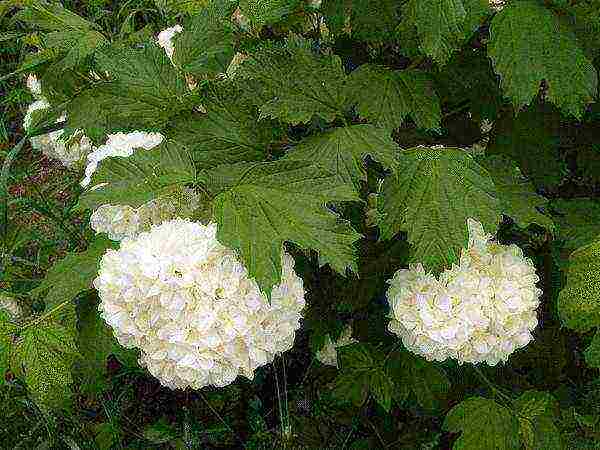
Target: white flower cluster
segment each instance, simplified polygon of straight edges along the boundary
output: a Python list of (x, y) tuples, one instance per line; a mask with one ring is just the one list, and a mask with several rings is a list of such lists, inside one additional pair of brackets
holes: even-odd
[(6, 311), (12, 320), (17, 320), (23, 316), (23, 310), (17, 301), (13, 298), (0, 293), (0, 310)]
[(88, 186), (91, 181), (92, 174), (95, 172), (100, 161), (106, 158), (114, 156), (128, 157), (132, 155), (136, 149), (144, 149), (149, 150), (161, 144), (164, 139), (163, 135), (159, 133), (151, 133), (140, 131), (135, 132), (110, 134), (107, 136), (107, 140), (105, 144), (93, 149), (91, 153), (87, 155), (87, 165), (85, 171), (85, 176), (81, 183), (83, 187)]
[(166, 221), (179, 217), (188, 218), (200, 205), (200, 198), (192, 189), (185, 189), (181, 192), (172, 196), (160, 197), (149, 202), (137, 208), (126, 205), (102, 205), (94, 211), (90, 218), (90, 226), (97, 233), (106, 233), (111, 240), (118, 241), (133, 237), (143, 231), (149, 231), (152, 225), (158, 225)]
[(343, 347), (358, 342), (356, 339), (352, 338), (352, 326), (348, 325), (342, 332), (338, 339), (334, 343), (329, 335), (326, 336), (326, 342), (322, 349), (317, 352), (315, 356), (318, 361), (325, 365), (331, 365), (339, 369), (337, 357), (337, 348)]
[(489, 0), (490, 7), (494, 10), (499, 12), (500, 11), (506, 6), (506, 0)]
[(391, 308), (390, 331), (400, 336), (406, 348), (430, 360), (442, 361), (448, 358), (458, 359), (459, 363), (468, 362), (473, 363), (486, 362), (491, 365), (507, 360), (512, 352), (526, 345), (532, 338), (531, 332), (537, 325), (536, 311), (542, 291), (535, 286), (539, 280), (533, 264), (516, 245), (505, 246), (492, 241), (490, 235), (486, 235), (481, 224), (469, 218), (468, 225), (470, 238), (468, 248), (462, 251), (459, 265), (455, 265), (441, 274), (438, 279), (433, 275), (425, 272), (421, 264), (411, 265), (409, 269), (397, 271), (389, 282), (390, 286), (387, 295)]
[(255, 369), (273, 360), (275, 354), (286, 351), (292, 347), (305, 303), (303, 282), (294, 271), (294, 260), (286, 253), (282, 252), (282, 282), (273, 288), (270, 304), (231, 249), (226, 248), (216, 240), (216, 224), (204, 225), (181, 219), (176, 219), (157, 226), (133, 239), (124, 239), (118, 251), (108, 250), (101, 260), (99, 274), (94, 283), (101, 300), (99, 308), (104, 319), (113, 329), (118, 340), (124, 347), (141, 349), (140, 363), (165, 386), (175, 389), (190, 387), (197, 389), (207, 385), (224, 386), (233, 382), (239, 374), (252, 379)]
[[(40, 151), (44, 154), (51, 158), (59, 160), (64, 166), (69, 167), (75, 166), (83, 161), (88, 153), (92, 150), (92, 144), (88, 137), (84, 135), (81, 130), (76, 131), (67, 141), (62, 139), (64, 132), (63, 130), (57, 130), (46, 134), (33, 137), (31, 140), (32, 147)], [(35, 75), (31, 74), (27, 78), (26, 82), (29, 89), (36, 99), (36, 101), (29, 105), (24, 119), (23, 126), (26, 131), (31, 128), (34, 112), (50, 108), (50, 104), (42, 94), (40, 81)], [(63, 113), (55, 122), (58, 123), (66, 120), (66, 114)]]
[(182, 32), (183, 30), (182, 26), (178, 25), (173, 26), (164, 30), (159, 33), (157, 38), (159, 46), (162, 47), (169, 58), (172, 62), (174, 52), (174, 48), (173, 39), (175, 35)]
[(140, 219), (137, 210), (130, 206), (126, 205), (115, 205), (107, 204), (99, 207), (93, 212), (90, 218), (90, 227), (97, 233), (106, 233), (109, 239), (116, 241), (120, 241), (128, 237), (133, 237), (138, 233), (140, 226)]

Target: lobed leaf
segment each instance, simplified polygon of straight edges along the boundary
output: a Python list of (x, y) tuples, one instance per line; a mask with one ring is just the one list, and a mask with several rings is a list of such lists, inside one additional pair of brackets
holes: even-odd
[(509, 216), (521, 227), (525, 228), (534, 223), (543, 227), (550, 231), (554, 231), (554, 223), (550, 217), (541, 213), (538, 209), (547, 205), (549, 201), (542, 196), (537, 194), (531, 183), (524, 178), (516, 164), (508, 158), (498, 155), (489, 156), (480, 160), (481, 164), (489, 171), (495, 184), (497, 196), (500, 201), (503, 214)]
[(567, 281), (565, 286), (558, 295), (558, 310), (561, 320), (565, 326), (580, 332), (586, 332), (595, 327), (600, 326), (600, 238), (595, 241), (574, 251), (571, 255), (567, 272)]
[(292, 124), (307, 123), (315, 115), (327, 121), (332, 121), (345, 110), (344, 82), (346, 78), (339, 55), (317, 55), (310, 49), (310, 42), (295, 36), (286, 39), (285, 45), (273, 44), (266, 45), (255, 53), (251, 54), (249, 60), (245, 61), (238, 70), (236, 78), (253, 80), (256, 84), (256, 102), (262, 117), (272, 117)]
[(413, 250), (412, 257), (414, 261), (422, 262), (427, 269), (437, 271), (447, 267), (458, 258), (461, 248), (466, 247), (468, 241), (467, 218), (473, 218), (482, 223), (487, 232), (494, 233), (500, 221), (500, 202), (495, 196), (495, 186), (489, 173), (464, 151), (456, 148), (439, 148), (417, 147), (399, 153), (397, 176), (388, 177), (384, 182), (381, 195), (380, 210), (384, 216), (379, 224), (382, 239), (389, 239), (402, 230), (406, 232)]
[(501, 77), (501, 85), (506, 95), (510, 98), (516, 110), (530, 103), (538, 93), (543, 79), (548, 85), (547, 95), (549, 100), (559, 106), (561, 110), (578, 118), (582, 116), (587, 104), (593, 101), (597, 95), (598, 81), (597, 71), (579, 46), (573, 30), (548, 9), (536, 2), (528, 0), (509, 4), (493, 18), (490, 28), (490, 41), (488, 45), (488, 53), (493, 62), (495, 70)]
[(268, 163), (243, 163), (220, 166), (201, 175), (209, 189), (217, 194), (214, 200), (214, 216), (219, 226), (218, 239), (225, 245), (238, 250), (251, 278), (255, 278), (261, 289), (270, 296), (272, 286), (279, 283), (281, 274), (281, 256), (282, 246), (285, 241), (290, 241), (304, 248), (317, 250), (324, 263), (328, 263), (337, 271), (344, 274), (347, 269), (356, 270), (356, 258), (353, 243), (361, 236), (325, 206), (329, 202), (358, 200), (358, 196), (351, 186), (341, 181), (336, 175), (313, 163), (305, 161), (282, 160)]
[(17, 344), (16, 352), (25, 372), (25, 381), (29, 390), (40, 407), (44, 409), (64, 408), (68, 406), (72, 395), (71, 385), (73, 381), (71, 367), (77, 355), (77, 351), (72, 331), (58, 324), (43, 321), (40, 325), (25, 328), (21, 334), (21, 341)]
[(483, 448), (501, 450), (520, 450), (520, 446), (518, 421), (514, 414), (508, 409), (491, 400), (480, 397), (472, 397), (463, 401), (448, 412), (443, 424), (443, 428), (448, 431), (461, 434), (453, 446), (453, 450), (479, 450)]
[(180, 144), (173, 141), (166, 141), (157, 147), (149, 150), (137, 149), (134, 154), (128, 157), (109, 157), (100, 162), (98, 168), (92, 176), (91, 187), (80, 195), (77, 207), (83, 209), (94, 209), (105, 204), (118, 204), (138, 207), (168, 191), (176, 190), (188, 183), (194, 182), (196, 178), (196, 171), (187, 148)]
[(399, 127), (407, 117), (411, 117), (419, 127), (436, 131), (441, 131), (441, 109), (439, 100), (433, 88), (431, 79), (427, 73), (415, 70), (392, 71), (383, 67), (369, 64), (364, 64), (350, 74), (347, 86), (347, 94), (348, 102), (357, 105), (357, 110), (360, 115), (375, 124), (391, 131)]
[(353, 183), (359, 188), (359, 180), (366, 180), (366, 173), (363, 167), (363, 159), (368, 155), (388, 169), (395, 170), (396, 166), (395, 157), (398, 147), (386, 131), (367, 124), (360, 124), (347, 127), (337, 128), (305, 139), (285, 155), (285, 159), (312, 161), (335, 174), (345, 183)]

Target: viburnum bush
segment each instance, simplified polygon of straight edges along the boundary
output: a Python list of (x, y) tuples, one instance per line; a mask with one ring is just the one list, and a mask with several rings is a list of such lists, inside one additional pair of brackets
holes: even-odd
[[(68, 251), (26, 289), (13, 288), (8, 278), (0, 283), (0, 385), (21, 385), (45, 416), (61, 415), (90, 399), (111, 397), (109, 362), (158, 383), (172, 395), (199, 395), (239, 386), (240, 408), (250, 408), (249, 419), (217, 417), (236, 440), (209, 443), (201, 432), (184, 434), (175, 448), (452, 448), (456, 450), (600, 448), (600, 113), (597, 93), (600, 61), (600, 0), (212, 0), (155, 0), (152, 7), (107, 19), (87, 16), (56, 1), (14, 0), (2, 3), (14, 29), (1, 39), (22, 39), (28, 51), (17, 69), (2, 78), (19, 77), (32, 98), (22, 120), (23, 138), (5, 154), (0, 179), (4, 240), (10, 231), (10, 169), (27, 146), (61, 164), (78, 179), (70, 211), (86, 223), (82, 239), (64, 244)], [(93, 438), (99, 448), (135, 448), (110, 420)], [(272, 431), (260, 416), (261, 395), (276, 384)], [(17, 259), (2, 256), (1, 276)]]

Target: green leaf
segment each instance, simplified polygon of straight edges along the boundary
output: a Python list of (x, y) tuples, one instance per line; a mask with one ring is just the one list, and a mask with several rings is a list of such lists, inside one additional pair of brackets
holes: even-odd
[(11, 355), (13, 350), (13, 334), (16, 332), (17, 328), (16, 324), (11, 323), (9, 314), (5, 311), (0, 309), (0, 388), (5, 384), (5, 373), (9, 370), (10, 366)]
[(388, 413), (390, 412), (392, 401), (392, 395), (394, 388), (394, 384), (383, 370), (379, 369), (371, 372), (369, 376), (369, 382), (370, 390), (376, 402)]
[(492, 400), (479, 397), (472, 397), (465, 400), (450, 410), (444, 421), (443, 428), (448, 431), (461, 434), (453, 446), (453, 450), (479, 450), (484, 449), (507, 450), (519, 450), (520, 446), (518, 421), (511, 411)]
[(536, 187), (546, 187), (558, 184), (566, 172), (566, 167), (559, 157), (558, 148), (558, 132), (560, 125), (560, 116), (556, 110), (549, 105), (542, 105), (536, 104), (514, 116), (507, 114), (499, 118), (495, 125), (495, 133), (487, 148), (487, 153), (491, 155), (499, 154), (504, 155), (515, 161), (524, 174), (532, 180)]
[(48, 4), (44, 4), (40, 2), (29, 2), (26, 8), (17, 15), (18, 20), (24, 21), (47, 31), (88, 31), (97, 28), (97, 25), (66, 9), (58, 3)]
[(230, 25), (220, 18), (216, 11), (211, 8), (207, 8), (194, 15), (183, 27), (183, 32), (176, 34), (173, 39), (174, 47), (173, 62), (183, 70), (198, 78), (213, 77), (220, 73), (225, 73), (228, 66), (234, 54), (234, 38)]
[(600, 234), (600, 202), (594, 199), (588, 198), (576, 198), (568, 200), (562, 199), (553, 200), (551, 204), (552, 208), (559, 214), (554, 217), (557, 227), (557, 237), (562, 241), (565, 248), (572, 250), (592, 243)]
[(395, 34), (395, 29), (399, 22), (401, 9), (399, 3), (395, 0), (353, 0), (351, 3), (350, 21), (352, 37), (363, 41), (380, 41), (393, 38)]
[(347, 402), (358, 408), (366, 401), (369, 394), (369, 373), (367, 372), (357, 374), (353, 372), (343, 373), (338, 375), (334, 381), (334, 387), (331, 394), (336, 398), (342, 401)]
[(341, 373), (335, 380), (334, 396), (343, 401), (347, 401), (358, 407), (362, 405), (367, 398), (370, 392), (373, 397), (387, 413), (391, 409), (392, 393), (395, 386), (385, 371), (382, 364), (384, 357), (370, 345), (358, 343), (342, 347), (338, 351), (338, 357)]
[(234, 163), (246, 161), (259, 161), (267, 158), (268, 146), (273, 138), (274, 132), (273, 124), (268, 120), (258, 121), (256, 108), (245, 105), (236, 98), (236, 94), (241, 94), (240, 90), (235, 89), (230, 92), (215, 92), (205, 103), (206, 114), (186, 114), (172, 124), (172, 135), (174, 141), (183, 143), (190, 151), (196, 165), (200, 169), (210, 168), (222, 164)]
[(95, 427), (94, 426), (96, 434), (93, 440), (100, 450), (111, 450), (113, 446), (120, 442), (121, 438), (121, 431), (118, 426), (111, 422), (105, 422), (97, 424)]
[(515, 409), (517, 410), (518, 414), (530, 420), (533, 420), (540, 416), (554, 416), (554, 411), (557, 407), (557, 400), (548, 392), (531, 390), (523, 393), (515, 402)]
[(600, 368), (600, 330), (597, 330), (590, 344), (586, 349), (584, 353), (585, 360), (587, 365), (594, 368)]
[(428, 270), (438, 271), (448, 266), (458, 258), (461, 248), (465, 247), (468, 241), (467, 218), (473, 218), (482, 223), (486, 232), (494, 233), (500, 220), (500, 203), (494, 196), (495, 188), (489, 173), (463, 150), (452, 148), (437, 148), (417, 147), (399, 153), (397, 176), (390, 176), (385, 180), (380, 199), (381, 211), (384, 216), (380, 223), (381, 239), (391, 239), (397, 232), (404, 231), (408, 233), (408, 240), (413, 249), (412, 260), (423, 263)]
[(300, 0), (241, 0), (239, 6), (242, 13), (250, 22), (253, 28), (260, 28), (265, 25), (276, 23), (284, 17), (294, 12), (300, 4)]
[(424, 53), (433, 58), (438, 64), (443, 65), (448, 61), (453, 51), (460, 47), (463, 39), (463, 25), (468, 14), (462, 0), (432, 0), (426, 1), (410, 0), (406, 6), (405, 12), (409, 19), (415, 23), (421, 43), (420, 47)]
[(584, 54), (578, 44), (574, 33), (567, 25), (550, 11), (536, 2), (530, 1), (512, 2), (493, 18), (490, 29), (490, 41), (488, 45), (488, 53), (492, 60), (496, 71), (501, 77), (501, 85), (506, 95), (510, 97), (516, 109), (529, 104), (538, 93), (541, 81), (545, 80), (548, 86), (547, 94), (550, 101), (559, 106), (564, 112), (580, 118), (587, 104), (593, 101), (597, 93), (598, 75), (592, 63)]
[[(186, 184), (194, 182), (196, 178), (195, 169), (187, 149), (180, 144), (172, 141), (167, 141), (152, 150), (137, 149), (134, 154), (128, 157), (109, 157), (100, 162), (98, 169), (93, 174), (89, 189), (82, 194), (79, 199), (78, 208), (85, 209), (94, 209), (104, 204), (120, 204), (138, 207), (157, 197), (170, 191), (176, 190)], [(94, 188), (98, 185), (102, 187)]]
[(85, 131), (86, 135), (98, 143), (103, 140), (106, 134), (113, 131), (130, 130), (160, 130), (172, 116), (183, 110), (191, 109), (187, 103), (189, 94), (183, 78), (172, 65), (162, 49), (152, 44), (140, 49), (110, 49), (96, 56), (101, 71), (106, 71), (115, 79), (108, 83), (104, 82), (96, 84), (75, 96), (67, 106), (68, 113), (67, 128), (71, 130), (81, 129)]
[(67, 407), (72, 395), (71, 385), (73, 381), (71, 373), (71, 367), (77, 354), (77, 349), (74, 342), (73, 333), (62, 326), (46, 321), (37, 325), (25, 328), (21, 334), (21, 340), (17, 347), (17, 354), (25, 372), (25, 381), (36, 402), (42, 409), (50, 409)]
[(524, 178), (516, 164), (508, 158), (500, 155), (495, 155), (480, 159), (480, 163), (489, 171), (495, 184), (497, 196), (500, 201), (503, 214), (509, 216), (515, 221), (518, 226), (525, 228), (534, 223), (539, 225), (550, 231), (554, 231), (554, 223), (551, 218), (541, 213), (537, 208), (545, 207), (549, 201), (536, 193), (534, 187)]
[(98, 299), (94, 296), (87, 296), (80, 301), (77, 306), (78, 324), (77, 346), (82, 357), (75, 363), (73, 372), (78, 380), (80, 391), (85, 394), (92, 396), (100, 394), (108, 385), (107, 380), (107, 357), (119, 346), (111, 330), (99, 315), (98, 306)]
[(85, 31), (57, 31), (50, 33), (46, 36), (46, 44), (48, 48), (55, 48), (67, 53), (60, 62), (60, 66), (63, 70), (72, 68), (83, 63), (87, 57), (108, 44), (107, 39), (100, 33), (94, 30), (89, 30)]
[(554, 422), (555, 412), (558, 408), (558, 404), (556, 400), (549, 392), (533, 391), (524, 392), (515, 402), (515, 408), (519, 417), (522, 438), (526, 449), (537, 450), (560, 450), (563, 448), (559, 431)]
[[(113, 245), (110, 241), (104, 238), (96, 238), (89, 246), (86, 251), (78, 253), (70, 253), (51, 267), (47, 272), (41, 284), (31, 291), (31, 295), (38, 295), (45, 294), (46, 312), (64, 302), (70, 302), (81, 292), (92, 288), (92, 283), (97, 274), (99, 261), (104, 252)], [(75, 309), (74, 304), (63, 308), (57, 313), (63, 324), (75, 327)]]
[(198, 13), (208, 6), (210, 0), (154, 0), (154, 3), (168, 15), (176, 16), (177, 14), (182, 12), (192, 14)]
[(440, 131), (441, 127), (441, 109), (439, 100), (433, 88), (431, 79), (427, 73), (415, 70), (393, 71), (380, 66), (366, 64), (361, 66), (350, 74), (347, 89), (348, 102), (357, 105), (357, 110), (361, 116), (380, 126), (390, 130), (398, 128), (407, 117), (411, 117), (418, 127)]
[(315, 115), (327, 121), (332, 121), (343, 112), (345, 103), (344, 92), (345, 75), (340, 57), (336, 55), (318, 55), (312, 52), (310, 42), (300, 37), (292, 36), (286, 40), (286, 45), (273, 44), (265, 46), (250, 57), (238, 70), (235, 77), (241, 80), (247, 79), (258, 83), (255, 87), (261, 118), (272, 117), (292, 124), (307, 123)]
[(154, 444), (163, 444), (171, 441), (178, 436), (177, 430), (171, 425), (167, 421), (164, 417), (154, 423), (147, 426), (144, 430), (143, 434), (144, 438)]
[(67, 107), (68, 114), (66, 128), (66, 132), (79, 129), (84, 130), (85, 134), (97, 144), (102, 143), (109, 132), (124, 130), (154, 130), (158, 131), (165, 126), (172, 111), (166, 109), (164, 105), (151, 104), (132, 95), (125, 89), (115, 83), (107, 83), (98, 85), (84, 91), (71, 100)]
[(600, 15), (597, 13), (600, 8), (600, 3), (596, 0), (589, 0), (571, 4), (570, 1), (567, 10), (571, 17), (571, 22), (579, 43), (587, 54), (591, 61), (600, 54)]
[(398, 148), (388, 132), (367, 124), (361, 124), (338, 128), (304, 139), (286, 155), (285, 159), (312, 161), (335, 174), (345, 183), (353, 183), (360, 189), (359, 180), (366, 180), (366, 172), (363, 166), (363, 159), (368, 155), (388, 169), (395, 170), (396, 166), (395, 158)]
[(567, 271), (567, 283), (558, 296), (558, 309), (559, 315), (564, 325), (579, 332), (586, 332), (593, 328), (600, 325), (600, 238), (590, 244), (578, 249), (571, 254)]
[(109, 49), (97, 55), (97, 61), (99, 70), (108, 72), (115, 80), (118, 85), (131, 96), (152, 105), (163, 105), (186, 95), (187, 89), (185, 80), (175, 69), (162, 48), (148, 44), (141, 48), (116, 48)]
[(431, 412), (438, 411), (442, 406), (442, 400), (446, 397), (450, 387), (450, 383), (446, 375), (441, 370), (437, 369), (433, 363), (426, 361), (407, 352), (394, 351), (389, 357), (386, 364), (386, 370), (396, 387), (395, 397), (401, 401), (406, 399), (412, 391), (418, 404), (424, 409)]
[(354, 242), (361, 236), (324, 206), (329, 202), (359, 200), (356, 193), (349, 184), (342, 183), (336, 175), (310, 162), (302, 161), (282, 160), (269, 163), (245, 163), (221, 166), (203, 175), (210, 190), (221, 190), (214, 200), (214, 215), (219, 226), (218, 239), (224, 244), (238, 251), (248, 270), (249, 276), (255, 278), (261, 289), (270, 296), (271, 287), (280, 282), (282, 244), (286, 241), (294, 242), (303, 248), (317, 250), (324, 263), (328, 263), (337, 271), (344, 274), (347, 268), (356, 270)]
[(489, 58), (482, 52), (463, 52), (455, 54), (445, 67), (435, 74), (436, 82), (436, 89), (443, 103), (450, 103), (449, 109), (453, 109), (455, 105), (462, 105), (465, 100), (469, 102), (468, 106), (474, 120), (480, 122), (484, 119), (490, 120), (496, 120), (503, 103), (502, 94), (498, 86), (497, 77), (493, 71)]

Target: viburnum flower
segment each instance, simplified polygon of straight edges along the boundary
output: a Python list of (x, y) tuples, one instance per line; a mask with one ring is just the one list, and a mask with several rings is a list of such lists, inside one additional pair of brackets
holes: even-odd
[(106, 233), (109, 239), (116, 241), (120, 241), (127, 237), (133, 237), (138, 233), (140, 226), (140, 220), (136, 209), (127, 205), (116, 205), (106, 204), (99, 207), (93, 212), (90, 218), (90, 226), (97, 233)]
[(183, 31), (182, 25), (176, 25), (174, 26), (163, 30), (159, 33), (157, 38), (159, 46), (162, 47), (169, 58), (172, 62), (174, 51), (174, 45), (172, 40), (175, 35)]
[(489, 0), (490, 7), (494, 10), (497, 11), (501, 11), (506, 5), (506, 0)]
[[(48, 157), (59, 160), (65, 167), (74, 167), (81, 163), (92, 149), (92, 143), (82, 131), (78, 130), (67, 140), (62, 139), (64, 132), (63, 130), (58, 130), (31, 138), (31, 144), (34, 149), (39, 150)], [(37, 100), (29, 105), (23, 121), (23, 128), (27, 131), (31, 129), (33, 118), (33, 114), (37, 111), (48, 109), (51, 106), (42, 94), (40, 81), (34, 74), (30, 74), (27, 78), (27, 85), (31, 92)], [(64, 112), (55, 122), (59, 123), (66, 120), (67, 116)]]
[(238, 259), (235, 252), (219, 243), (216, 237), (216, 224), (205, 225), (177, 218), (164, 223), (121, 243), (119, 250), (108, 250), (101, 260), (99, 273), (94, 283), (101, 300), (99, 307), (102, 317), (112, 327), (118, 341), (125, 347), (141, 349), (140, 363), (164, 385), (173, 389), (198, 388), (209, 385), (222, 386), (232, 383), (239, 374), (252, 379), (255, 369), (272, 361), (275, 355), (291, 348), (305, 303), (303, 283), (294, 271), (294, 262), (291, 256), (282, 251), (282, 283), (273, 287), (270, 304)]
[(358, 342), (357, 340), (352, 337), (352, 326), (348, 325), (342, 332), (339, 337), (334, 343), (328, 334), (325, 339), (325, 345), (317, 352), (315, 356), (318, 361), (325, 365), (331, 365), (339, 369), (337, 357), (337, 348), (343, 347)]
[(38, 99), (42, 98), (42, 92), (41, 83), (40, 81), (35, 74), (30, 74), (27, 76), (26, 83), (27, 87), (35, 98)]
[(116, 156), (127, 157), (132, 155), (136, 149), (144, 149), (149, 150), (161, 144), (164, 139), (163, 135), (159, 133), (151, 133), (140, 131), (136, 131), (128, 133), (124, 133), (108, 134), (106, 143), (94, 149), (91, 153), (87, 155), (87, 165), (85, 171), (85, 176), (81, 183), (83, 187), (88, 186), (91, 181), (92, 174), (95, 172), (100, 161), (106, 158)]
[(408, 270), (398, 270), (389, 282), (390, 286), (387, 296), (391, 309), (390, 331), (400, 336), (406, 348), (430, 360), (442, 361), (449, 358), (457, 359), (459, 363), (468, 362), (474, 363), (485, 362), (491, 365), (507, 360), (510, 354), (532, 340), (531, 332), (538, 324), (536, 311), (542, 291), (535, 286), (539, 279), (531, 260), (524, 257), (521, 249), (515, 245), (503, 245), (493, 242), (491, 235), (486, 235), (480, 222), (468, 219), (469, 246), (461, 252), (460, 263), (445, 271), (438, 278), (426, 272), (421, 264), (410, 265)]
[(0, 309), (6, 312), (12, 320), (20, 319), (23, 315), (23, 309), (15, 299), (0, 293)]
[(92, 214), (90, 218), (90, 226), (97, 233), (106, 233), (111, 240), (118, 241), (132, 237), (144, 231), (149, 231), (151, 227), (173, 219), (177, 217), (188, 218), (200, 207), (200, 197), (191, 189), (184, 188), (182, 191), (169, 196), (159, 197), (137, 208), (126, 205), (114, 205), (108, 204), (98, 207)]

